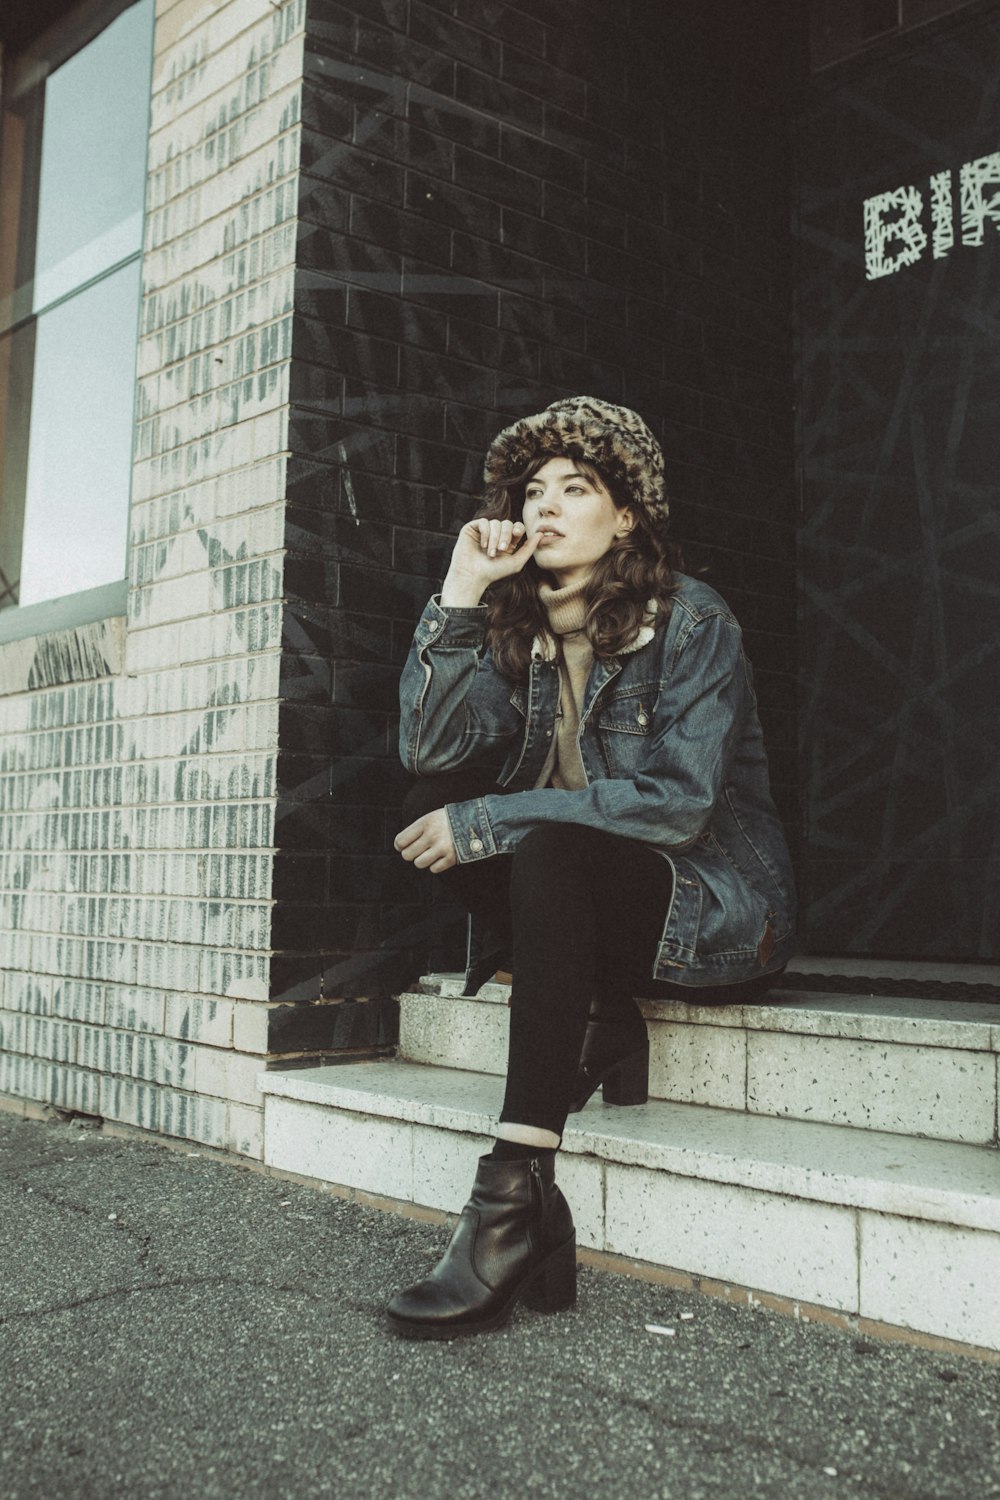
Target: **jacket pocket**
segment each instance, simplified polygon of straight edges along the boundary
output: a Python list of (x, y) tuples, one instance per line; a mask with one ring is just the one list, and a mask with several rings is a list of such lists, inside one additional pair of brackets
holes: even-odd
[(602, 751), (611, 775), (617, 777), (631, 777), (640, 769), (645, 758), (647, 740), (653, 725), (653, 699), (651, 694), (641, 696), (621, 697), (608, 704), (599, 716), (597, 728)]

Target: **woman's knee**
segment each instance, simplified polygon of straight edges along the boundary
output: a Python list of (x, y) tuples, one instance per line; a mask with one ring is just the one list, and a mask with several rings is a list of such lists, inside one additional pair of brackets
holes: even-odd
[(664, 913), (669, 904), (672, 887), (672, 867), (654, 851), (602, 829), (566, 823), (537, 825), (520, 840), (513, 857), (512, 890), (529, 894), (554, 885), (599, 893), (610, 906), (628, 912), (651, 905)]
[(443, 805), (442, 790), (439, 785), (441, 778), (420, 778), (412, 784), (405, 795), (400, 812), (400, 826), (405, 827)]
[(419, 778), (413, 782), (404, 798), (400, 815), (400, 828), (404, 827), (446, 804), (470, 800), (497, 790), (494, 780), (480, 771), (466, 769), (434, 776)]
[(558, 872), (589, 870), (600, 856), (602, 833), (598, 830), (567, 823), (540, 824), (529, 831), (519, 842), (514, 852), (513, 875), (529, 879), (545, 877)]
[(539, 850), (600, 852), (610, 838), (615, 837), (603, 830), (579, 824), (564, 822), (554, 822), (537, 825), (522, 837), (517, 847), (517, 854), (526, 851), (531, 855)]

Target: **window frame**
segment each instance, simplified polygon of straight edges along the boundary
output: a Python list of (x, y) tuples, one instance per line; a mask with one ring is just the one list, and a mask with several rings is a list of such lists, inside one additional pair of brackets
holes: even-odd
[[(134, 445), (129, 458), (128, 499), (122, 543), (123, 577), (46, 600), (0, 608), (0, 644), (44, 635), (127, 615), (134, 471)], [(36, 86), (95, 40), (117, 18), (142, 0), (80, 0), (65, 7), (65, 13), (13, 55), (0, 46), (0, 109), (12, 82), (18, 93)], [(9, 337), (26, 328), (36, 329), (40, 317), (64, 301), (83, 293), (92, 284), (137, 261), (142, 268), (147, 214), (148, 148), (151, 114), (147, 114), (146, 164), (139, 249), (44, 308), (13, 317), (4, 332)], [(37, 234), (38, 180), (22, 186), (22, 203), (30, 191), (34, 196), (18, 225), (10, 251), (17, 263), (21, 258), (25, 233)], [(130, 426), (134, 438), (138, 401), (138, 351), (142, 328), (141, 315), (142, 293), (140, 268), (140, 292), (136, 310), (135, 368)], [(19, 462), (26, 462), (30, 430), (30, 400), (27, 429), (7, 436), (8, 452), (15, 451)], [(153, 10), (153, 42), (148, 61), (150, 78), (149, 99), (151, 108), (156, 16)], [(24, 497), (16, 524), (22, 532), (20, 543), (23, 547)]]

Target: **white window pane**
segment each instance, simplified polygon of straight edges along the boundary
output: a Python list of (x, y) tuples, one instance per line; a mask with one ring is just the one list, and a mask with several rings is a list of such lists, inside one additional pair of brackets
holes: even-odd
[(136, 261), (41, 316), (37, 324), (21, 576), (20, 604), (34, 603), (123, 578), (125, 567), (130, 479), (140, 267)]
[(114, 225), (49, 268), (36, 273), (34, 284), (34, 308), (44, 308), (88, 281), (101, 270), (114, 265), (134, 254), (141, 248), (143, 213), (139, 211)]
[(33, 307), (38, 310), (141, 249), (152, 41), (153, 0), (141, 0), (118, 17), (88, 45), (49, 76), (45, 88)]

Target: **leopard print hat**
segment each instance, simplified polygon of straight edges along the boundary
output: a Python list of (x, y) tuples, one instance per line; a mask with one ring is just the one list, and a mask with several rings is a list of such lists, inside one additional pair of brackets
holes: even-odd
[(615, 490), (644, 512), (655, 527), (665, 530), (670, 508), (664, 490), (662, 449), (645, 422), (631, 409), (590, 397), (579, 396), (558, 400), (538, 414), (521, 419), (501, 431), (489, 446), (483, 472), (487, 483), (498, 484), (523, 471), (536, 457), (563, 456), (593, 463), (605, 474)]

